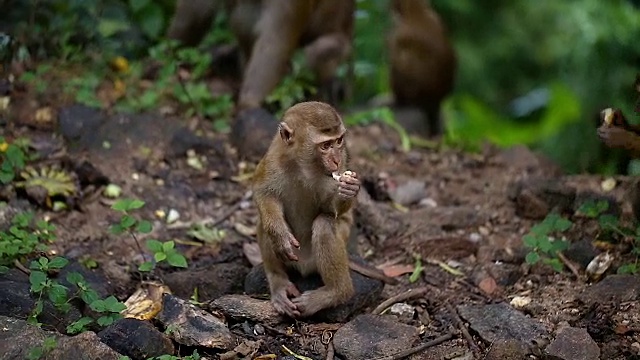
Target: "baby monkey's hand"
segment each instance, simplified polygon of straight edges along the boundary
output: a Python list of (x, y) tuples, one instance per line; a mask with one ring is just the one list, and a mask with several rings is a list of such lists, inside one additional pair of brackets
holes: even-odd
[(339, 182), (338, 191), (340, 195), (346, 198), (351, 198), (357, 196), (360, 189), (360, 181), (357, 177), (357, 174), (354, 172), (346, 170), (341, 176), (337, 172), (332, 174), (335, 180)]

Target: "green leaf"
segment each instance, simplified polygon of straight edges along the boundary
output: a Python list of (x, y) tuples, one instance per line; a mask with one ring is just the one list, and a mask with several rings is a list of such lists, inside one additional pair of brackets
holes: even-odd
[(9, 272), (9, 268), (7, 266), (1, 265), (0, 266), (0, 275), (5, 274)]
[(127, 308), (126, 307), (123, 303), (119, 301), (112, 295), (111, 295), (104, 300), (105, 305), (106, 309), (110, 312), (117, 313), (119, 313)]
[(157, 38), (161, 33), (164, 26), (164, 14), (161, 7), (157, 4), (151, 3), (142, 9), (140, 13), (140, 27), (143, 32), (148, 36), (153, 39)]
[(89, 317), (83, 317), (78, 320), (74, 322), (67, 326), (66, 330), (68, 334), (73, 335), (73, 334), (77, 334), (85, 330), (85, 327), (93, 322), (93, 319)]
[(99, 296), (95, 290), (91, 289), (90, 289), (85, 290), (80, 292), (80, 297), (83, 301), (84, 302), (89, 305), (98, 300), (99, 300)]
[(409, 279), (410, 283), (413, 283), (417, 281), (422, 273), (424, 269), (420, 258), (416, 257), (414, 266), (414, 270), (410, 276)]
[(164, 252), (168, 252), (173, 249), (174, 249), (175, 245), (175, 242), (173, 241), (167, 241), (162, 244), (162, 249)]
[(138, 12), (143, 8), (149, 4), (150, 0), (129, 0), (129, 5), (132, 11), (134, 12)]
[(120, 199), (113, 204), (111, 208), (114, 210), (122, 212), (126, 212), (126, 211), (138, 209), (144, 206), (145, 202), (141, 200), (135, 199)]
[(167, 254), (163, 252), (158, 252), (154, 254), (154, 258), (156, 262), (160, 262), (166, 259), (167, 258)]
[(105, 312), (106, 310), (106, 306), (104, 302), (105, 301), (100, 299), (95, 301), (94, 301), (91, 303), (89, 305), (91, 309), (97, 312)]
[(167, 255), (167, 262), (172, 266), (176, 267), (187, 268), (188, 266), (186, 258), (182, 255), (176, 252)]
[(152, 252), (156, 253), (159, 252), (163, 252), (163, 246), (161, 242), (157, 240), (152, 239), (148, 239), (146, 243), (147, 248)]
[(97, 30), (103, 37), (108, 38), (121, 31), (127, 30), (129, 28), (129, 24), (127, 22), (113, 19), (102, 19), (98, 21)]
[(563, 263), (558, 259), (557, 258), (554, 258), (550, 259), (544, 259), (543, 262), (550, 266), (557, 272), (562, 272), (562, 271), (564, 267)]
[(523, 238), (523, 242), (525, 245), (526, 246), (532, 248), (537, 248), (538, 246), (539, 241), (539, 237), (534, 235), (530, 233), (530, 234), (525, 235)]
[(119, 224), (114, 224), (110, 226), (110, 232), (115, 235), (119, 235), (123, 233), (126, 229), (124, 228)]
[(137, 225), (136, 230), (141, 233), (146, 234), (151, 232), (152, 230), (152, 223), (146, 220), (141, 220)]
[(605, 215), (601, 215), (598, 219), (599, 226), (603, 229), (613, 229), (617, 227), (619, 222), (619, 220), (616, 216), (609, 214), (603, 214)]
[(121, 219), (120, 221), (120, 225), (123, 229), (127, 229), (131, 227), (135, 224), (136, 224), (136, 219), (129, 215), (125, 214)]
[(54, 283), (50, 288), (48, 291), (48, 296), (52, 303), (59, 305), (66, 303), (68, 299), (68, 295), (67, 293), (68, 289), (64, 286), (60, 284)]
[(56, 337), (52, 336), (45, 338), (43, 342), (43, 347), (45, 351), (50, 351), (54, 349), (57, 345), (57, 341)]
[(31, 291), (35, 293), (38, 293), (42, 291), (45, 287), (47, 283), (48, 279), (46, 273), (45, 273), (41, 271), (32, 271), (30, 275), (29, 274), (29, 279), (31, 286)]
[(154, 264), (151, 262), (143, 262), (138, 268), (139, 271), (144, 272), (148, 272), (154, 269)]
[(629, 263), (631, 264), (625, 264), (621, 266), (617, 269), (617, 273), (620, 274), (635, 274), (638, 272), (638, 268), (637, 264), (633, 263)]
[(84, 278), (82, 274), (79, 273), (74, 271), (67, 274), (66, 278), (69, 283), (76, 285), (82, 282), (84, 282)]
[(538, 262), (540, 259), (540, 257), (538, 253), (536, 252), (530, 252), (526, 255), (525, 259), (526, 263), (530, 264), (534, 264)]
[(53, 258), (49, 264), (49, 268), (52, 269), (60, 269), (66, 266), (69, 262), (66, 258), (58, 256), (58, 257)]

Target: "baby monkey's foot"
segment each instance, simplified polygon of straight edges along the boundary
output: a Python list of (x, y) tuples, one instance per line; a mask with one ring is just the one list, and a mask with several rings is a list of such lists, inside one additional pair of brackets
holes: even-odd
[(272, 304), (276, 310), (279, 314), (286, 315), (290, 317), (299, 317), (301, 314), (297, 307), (290, 299), (290, 297), (296, 297), (300, 296), (300, 292), (292, 282), (287, 285), (273, 292), (271, 296), (271, 300)]

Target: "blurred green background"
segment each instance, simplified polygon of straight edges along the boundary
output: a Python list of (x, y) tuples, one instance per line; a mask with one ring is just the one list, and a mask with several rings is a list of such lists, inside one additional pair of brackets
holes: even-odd
[[(633, 84), (640, 61), (640, 14), (637, 1), (609, 0), (526, 1), (500, 0), (473, 1), (469, 0), (431, 0), (432, 4), (446, 24), (458, 55), (458, 69), (455, 92), (444, 104), (444, 114), (447, 119), (447, 142), (468, 149), (477, 149), (485, 140), (502, 146), (525, 144), (548, 155), (570, 173), (585, 172), (612, 173), (626, 170), (626, 161), (619, 152), (603, 149), (595, 134), (599, 110), (608, 107), (621, 108), (631, 122), (636, 122), (634, 108), (637, 97)], [(34, 1), (0, 0), (0, 31), (6, 33), (0, 40), (2, 62), (28, 60), (40, 65), (49, 62), (71, 64), (82, 63), (84, 67), (100, 66), (116, 56), (125, 56), (135, 71), (137, 63), (157, 54), (173, 11), (174, 0), (48, 0)], [(377, 96), (389, 93), (386, 53), (385, 35), (391, 23), (387, 0), (357, 0), (354, 66), (354, 103), (363, 105)], [(233, 42), (224, 17), (220, 16), (212, 27), (209, 38), (198, 48), (203, 52), (213, 44)], [(224, 113), (217, 102), (207, 103), (203, 92), (203, 100), (211, 109), (208, 114)], [(85, 73), (79, 80), (97, 86), (95, 79)], [(158, 107), (153, 96), (147, 102)], [(198, 56), (182, 54), (183, 59)], [(629, 170), (635, 174), (633, 162)], [(42, 74), (32, 70), (36, 77)]]

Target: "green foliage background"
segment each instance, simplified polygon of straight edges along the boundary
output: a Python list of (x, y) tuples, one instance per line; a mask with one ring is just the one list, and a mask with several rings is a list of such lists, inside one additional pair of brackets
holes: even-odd
[[(633, 107), (637, 96), (632, 87), (640, 56), (640, 14), (635, 1), (625, 0), (510, 1), (432, 0), (432, 6), (438, 11), (448, 28), (458, 55), (458, 68), (455, 93), (443, 104), (448, 126), (447, 142), (472, 150), (488, 140), (501, 146), (526, 144), (546, 154), (570, 172), (615, 172), (620, 164), (620, 152), (606, 151), (598, 141), (595, 134), (599, 110), (609, 106), (621, 108), (634, 121)], [(164, 34), (172, 16), (175, 0), (44, 0), (36, 1), (0, 0), (0, 30), (16, 38), (21, 46), (4, 46), (0, 38), (1, 61), (7, 61), (8, 48), (14, 58), (25, 59), (76, 61), (96, 65), (115, 56), (127, 56), (135, 70), (136, 62), (149, 57), (149, 49), (165, 42)], [(362, 105), (377, 96), (389, 93), (385, 38), (391, 24), (389, 0), (357, 0), (354, 65), (354, 105)], [(223, 17), (213, 24), (209, 40), (199, 47), (203, 52), (213, 43), (227, 43), (233, 41)], [(215, 108), (218, 104), (207, 98), (210, 105), (202, 108)]]

